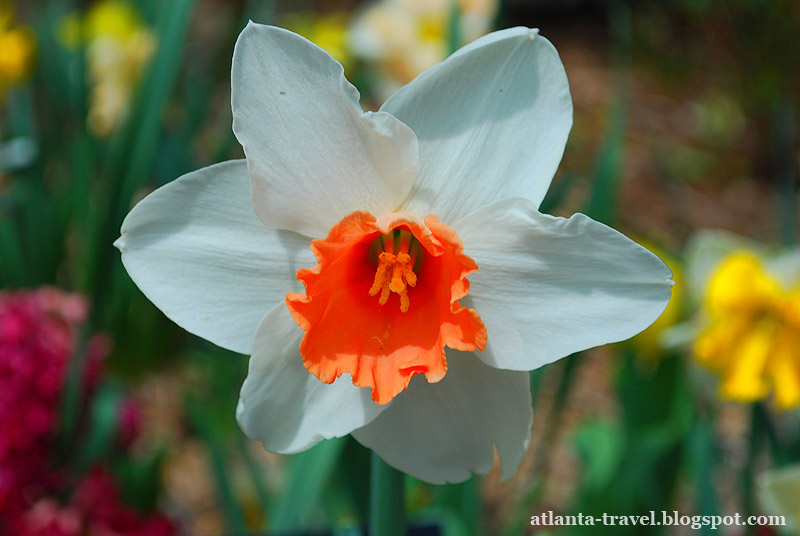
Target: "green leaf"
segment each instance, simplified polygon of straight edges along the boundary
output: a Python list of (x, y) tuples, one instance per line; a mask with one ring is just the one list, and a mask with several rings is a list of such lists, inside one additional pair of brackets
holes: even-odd
[(25, 261), (17, 223), (12, 218), (0, 219), (0, 288), (4, 288), (25, 286), (27, 279), (27, 272), (25, 266)]
[(616, 423), (609, 421), (594, 421), (585, 424), (579, 429), (575, 437), (575, 446), (585, 466), (583, 476), (582, 489), (600, 490), (608, 486), (615, 475), (622, 461), (625, 445), (625, 438), (621, 427)]
[(451, 54), (458, 50), (463, 40), (463, 34), (461, 22), (461, 10), (459, 2), (456, 0), (451, 0), (449, 12), (447, 33), (448, 41), (448, 54)]
[[(713, 485), (715, 468), (718, 456), (718, 450), (715, 444), (713, 426), (713, 422), (706, 416), (698, 416), (691, 430), (686, 439), (686, 453), (688, 469), (696, 487), (697, 499), (697, 514), (702, 515), (719, 515), (719, 510), (717, 496)], [(716, 532), (707, 527), (703, 527), (703, 534), (712, 534)]]
[(166, 455), (166, 448), (161, 448), (154, 451), (134, 457), (123, 455), (115, 456), (112, 460), (112, 470), (116, 478), (120, 482), (125, 504), (129, 505), (143, 512), (151, 512), (156, 508), (161, 487), (161, 468)]
[(106, 386), (100, 389), (92, 399), (88, 431), (79, 444), (77, 455), (77, 463), (79, 471), (83, 472), (89, 469), (93, 463), (109, 454), (113, 447), (117, 432), (118, 413), (120, 394), (116, 389)]
[(473, 536), (477, 533), (479, 522), (480, 504), (479, 497), (478, 478), (474, 476), (461, 484), (448, 484), (436, 486), (435, 491), (436, 497), (435, 504), (445, 511), (449, 511), (455, 514), (460, 523), (458, 530), (443, 523), (446, 536), (452, 533), (467, 536)]
[(271, 531), (276, 533), (295, 529), (308, 528), (311, 513), (319, 507), (322, 494), (334, 470), (339, 462), (340, 456), (346, 443), (346, 438), (338, 438), (323, 441), (314, 447), (304, 452), (292, 456), (290, 461), (287, 482), (283, 495), (273, 507), (270, 526)]

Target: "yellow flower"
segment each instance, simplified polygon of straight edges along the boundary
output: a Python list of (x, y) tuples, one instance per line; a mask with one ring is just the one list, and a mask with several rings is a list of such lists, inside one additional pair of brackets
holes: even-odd
[(10, 11), (0, 4), (0, 94), (7, 87), (19, 84), (25, 81), (29, 75), (32, 66), (35, 48), (35, 41), (33, 33), (27, 26), (12, 26), (12, 17)]
[[(350, 45), (354, 54), (374, 63), (384, 78), (382, 91), (388, 95), (400, 86), (410, 81), (423, 71), (443, 60), (450, 52), (450, 24), (454, 2), (450, 0), (380, 0), (370, 5), (357, 16), (350, 30)], [(457, 0), (454, 5), (458, 10), (457, 24), (459, 36), (458, 45), (469, 42), (488, 32), (497, 9), (498, 0)]]
[(99, 136), (106, 136), (120, 126), (127, 116), (133, 92), (145, 67), (155, 50), (155, 38), (151, 30), (145, 26), (132, 4), (119, 0), (104, 0), (95, 4), (82, 19), (74, 15), (67, 16), (62, 22), (59, 34), (61, 42), (66, 46), (72, 48), (82, 43), (87, 47), (88, 76), (91, 87), (90, 106), (87, 122), (89, 129)]
[(795, 252), (769, 261), (750, 249), (739, 249), (725, 255), (714, 267), (706, 282), (702, 308), (705, 324), (694, 343), (694, 352), (698, 362), (720, 375), (720, 393), (723, 398), (744, 402), (752, 402), (765, 398), (772, 390), (776, 407), (789, 409), (800, 405), (800, 269), (800, 259)]
[(133, 38), (144, 27), (139, 14), (131, 4), (120, 0), (106, 0), (95, 4), (86, 15), (83, 24), (84, 39), (90, 42), (104, 38), (111, 38), (121, 42)]
[(93, 85), (91, 93), (90, 108), (87, 120), (90, 129), (100, 136), (108, 135), (118, 127), (127, 117), (132, 96), (142, 71), (152, 55), (155, 47), (155, 40), (149, 30), (141, 30), (123, 41), (110, 37), (100, 37), (89, 45), (88, 52), (89, 75)]

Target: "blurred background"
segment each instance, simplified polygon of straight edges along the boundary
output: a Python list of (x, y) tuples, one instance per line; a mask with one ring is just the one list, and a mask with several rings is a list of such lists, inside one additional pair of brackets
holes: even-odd
[[(248, 20), (287, 27), (318, 43), (343, 64), (366, 109), (376, 109), (391, 92), (462, 45), (493, 29), (519, 25), (538, 27), (560, 52), (571, 86), (576, 115), (566, 154), (541, 211), (563, 216), (581, 211), (620, 230), (658, 253), (673, 269), (677, 283), (669, 309), (653, 327), (630, 341), (584, 352), (530, 373), (535, 410), (531, 447), (516, 476), (499, 484), (498, 472), (457, 485), (433, 486), (408, 478), (406, 488), (407, 519), (423, 534), (465, 535), (578, 534), (797, 534), (800, 509), (800, 255), (795, 247), (798, 235), (798, 106), (800, 99), (800, 5), (796, 0), (413, 0), (343, 1), (101, 0), (0, 1), (0, 535), (80, 535), (359, 534), (368, 514), (369, 452), (349, 437), (326, 442), (295, 456), (271, 455), (242, 435), (233, 416), (248, 360), (191, 336), (167, 320), (133, 285), (112, 246), (124, 217), (137, 199), (186, 172), (243, 154), (231, 131), (229, 68), (235, 39)], [(677, 510), (683, 515), (785, 515), (787, 527), (709, 527), (536, 527), (530, 517), (553, 510), (554, 514), (635, 515)]]

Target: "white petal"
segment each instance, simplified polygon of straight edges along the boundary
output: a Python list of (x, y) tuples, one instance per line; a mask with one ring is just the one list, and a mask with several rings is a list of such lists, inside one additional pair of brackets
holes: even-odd
[(253, 354), (250, 360), (248, 375), (242, 387), (236, 420), (247, 435), (262, 442), (268, 451), (290, 453), (305, 450), (323, 439), (343, 436), (371, 421), (388, 406), (376, 405), (370, 398), (370, 390), (354, 386), (349, 375), (344, 374), (332, 384), (323, 383), (305, 369), (299, 351), (299, 346), (304, 333), (293, 320), (284, 304), (280, 304), (269, 312), (258, 327)]
[(483, 364), (474, 354), (447, 350), (448, 371), (442, 381), (430, 385), (422, 376), (414, 377), (408, 389), (395, 398), (384, 412), (370, 424), (354, 432), (353, 437), (382, 457), (389, 465), (425, 481), (436, 484), (465, 481), (473, 473), (486, 474), (493, 466), (493, 444), (497, 449), (505, 479), (513, 475), (528, 447), (533, 416), (528, 374), (494, 369)]
[(250, 22), (240, 35), (235, 48), (232, 70), (233, 129), (245, 152), (252, 179), (253, 205), (258, 216), (269, 226), (291, 230), (317, 238), (325, 237), (330, 229), (345, 216), (356, 210), (367, 210), (378, 216), (396, 209), (407, 195), (416, 174), (417, 142), (413, 131), (388, 113), (362, 113), (357, 90), (344, 78), (342, 66), (325, 51), (303, 38), (286, 30)]
[(469, 297), (461, 302), (477, 310), (487, 327), (488, 341), (486, 349), (476, 354), (488, 365), (511, 370), (531, 370), (577, 351), (631, 337), (653, 323), (664, 310), (671, 296), (671, 272), (658, 257), (618, 232), (579, 213), (567, 219), (540, 214), (529, 200), (508, 199), (482, 209), (453, 225), (464, 243), (464, 251), (477, 262), (479, 270), (469, 276), (471, 284)]
[(555, 48), (535, 30), (514, 28), (490, 34), (461, 49), (445, 61), (428, 70), (391, 97), (381, 109), (390, 112), (414, 130), (420, 143), (419, 174), (404, 209), (421, 214), (436, 213), (442, 221), (450, 223), (495, 200), (514, 196), (528, 198), (538, 206), (545, 194), (562, 156), (572, 123), (572, 104), (565, 72)]
[(302, 290), (302, 285), (294, 278), (298, 268), (313, 266), (316, 262), (309, 248), (311, 239), (288, 231), (277, 231), (262, 225), (253, 211), (250, 200), (250, 182), (245, 160), (221, 163), (190, 173), (155, 191), (135, 206), (123, 222), (120, 237), (115, 244), (121, 250), (123, 264), (133, 280), (146, 296), (173, 321), (185, 329), (218, 345), (242, 353), (250, 353), (256, 328), (263, 315), (277, 303), (282, 302), (287, 292)]

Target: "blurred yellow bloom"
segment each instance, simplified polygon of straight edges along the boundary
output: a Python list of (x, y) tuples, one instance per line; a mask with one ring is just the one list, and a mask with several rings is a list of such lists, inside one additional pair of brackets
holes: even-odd
[(19, 84), (26, 80), (30, 73), (33, 62), (35, 47), (35, 40), (32, 30), (26, 26), (13, 26), (11, 11), (0, 2), (0, 95), (7, 87)]
[(451, 53), (450, 32), (452, 9), (457, 9), (458, 46), (471, 41), (489, 31), (498, 6), (497, 0), (378, 0), (359, 13), (350, 29), (349, 43), (355, 55), (374, 63), (384, 78), (384, 93), (389, 94), (425, 70), (446, 58)]
[(83, 25), (84, 38), (89, 42), (105, 38), (112, 38), (119, 41), (126, 41), (136, 36), (144, 28), (139, 14), (131, 4), (120, 0), (105, 0), (94, 5), (86, 15)]
[(712, 272), (706, 286), (703, 308), (708, 323), (695, 341), (694, 352), (699, 362), (720, 375), (720, 393), (724, 398), (744, 402), (750, 402), (762, 399), (773, 390), (775, 404), (783, 410), (800, 406), (800, 280), (795, 279), (790, 289), (778, 276), (769, 272), (763, 260), (751, 251), (741, 250), (726, 255)]
[(349, 19), (345, 13), (339, 12), (322, 16), (312, 12), (298, 13), (287, 16), (284, 21), (284, 27), (301, 35), (316, 44), (321, 48), (326, 51), (344, 67), (345, 72), (349, 72), (352, 60), (347, 41)]
[(151, 30), (145, 25), (133, 5), (121, 0), (103, 0), (93, 6), (82, 19), (73, 14), (62, 21), (59, 36), (63, 44), (71, 48), (83, 43), (87, 48), (88, 76), (91, 87), (90, 106), (87, 122), (89, 129), (99, 136), (106, 136), (120, 126), (127, 116), (133, 92), (139, 80), (141, 73), (155, 50), (155, 38)]

